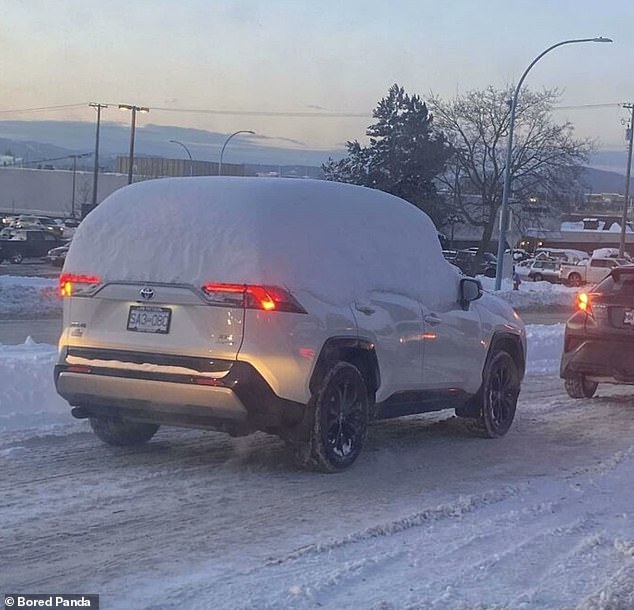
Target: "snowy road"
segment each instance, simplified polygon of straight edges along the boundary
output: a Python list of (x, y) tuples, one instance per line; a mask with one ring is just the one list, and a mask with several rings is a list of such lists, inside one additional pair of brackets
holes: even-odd
[(555, 375), (528, 376), (521, 397), (517, 422), (507, 437), (494, 441), (473, 438), (450, 412), (380, 423), (372, 428), (367, 449), (352, 470), (335, 476), (294, 471), (281, 442), (263, 435), (234, 440), (219, 434), (165, 429), (145, 449), (117, 449), (100, 445), (81, 422), (56, 429), (54, 435), (17, 431), (0, 435), (1, 492), (0, 591), (100, 592), (103, 608), (229, 608), (522, 609), (625, 609), (634, 607), (633, 444), (634, 392), (604, 386), (595, 400), (569, 400)]

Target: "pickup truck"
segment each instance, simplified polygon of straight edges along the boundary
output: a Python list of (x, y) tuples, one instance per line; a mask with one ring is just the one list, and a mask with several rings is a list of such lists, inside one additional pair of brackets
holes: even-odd
[(586, 283), (595, 284), (602, 280), (610, 271), (614, 267), (630, 263), (628, 259), (611, 257), (594, 257), (582, 260), (575, 264), (562, 264), (560, 268), (559, 276), (562, 283), (571, 286), (580, 286)]
[(46, 230), (30, 229), (16, 229), (12, 231), (12, 237), (8, 239), (0, 239), (0, 262), (7, 260), (14, 263), (20, 263), (26, 258), (40, 258), (46, 255), (50, 249), (63, 244), (64, 242), (52, 233)]

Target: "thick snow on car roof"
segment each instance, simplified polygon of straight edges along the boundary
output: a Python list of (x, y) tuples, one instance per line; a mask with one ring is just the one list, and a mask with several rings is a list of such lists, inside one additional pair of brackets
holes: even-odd
[(178, 282), (200, 286), (208, 282), (253, 283), (285, 286), (293, 290), (307, 290), (330, 302), (350, 302), (366, 295), (368, 288), (419, 295), (432, 293), (444, 301), (457, 299), (455, 271), (443, 258), (435, 227), (427, 215), (403, 200), (376, 190), (325, 181), (264, 178), (199, 177), (150, 180), (122, 188), (111, 195), (86, 217), (76, 232), (64, 268), (68, 272), (99, 275), (104, 281)]

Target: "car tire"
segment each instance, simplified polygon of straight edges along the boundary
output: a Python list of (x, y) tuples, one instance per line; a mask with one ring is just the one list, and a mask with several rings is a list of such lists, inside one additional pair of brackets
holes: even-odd
[(10, 260), (12, 263), (17, 264), (21, 264), (23, 261), (23, 255), (20, 253), (16, 253), (12, 255), (11, 254)]
[(543, 279), (543, 275), (539, 273), (536, 273), (532, 275), (532, 280), (535, 282), (544, 280)]
[(571, 398), (579, 399), (582, 398), (592, 398), (597, 390), (598, 384), (597, 382), (592, 382), (587, 380), (582, 376), (576, 376), (565, 379), (565, 387), (566, 391)]
[(499, 438), (507, 433), (514, 419), (520, 388), (521, 379), (517, 365), (509, 353), (505, 351), (499, 351), (491, 354), (486, 363), (483, 374), (483, 382), (480, 393), (480, 408), (478, 417), (474, 423), (476, 432), (480, 435), (487, 438)]
[(338, 362), (328, 371), (311, 398), (310, 406), (314, 411), (314, 419), (308, 444), (304, 451), (298, 450), (296, 455), (300, 464), (322, 472), (331, 473), (345, 470), (356, 460), (362, 449), (366, 439), (369, 419), (369, 403), (368, 392), (364, 378), (355, 366), (346, 362)]
[(91, 427), (95, 434), (101, 441), (114, 446), (131, 446), (143, 444), (150, 440), (159, 429), (159, 425), (139, 422), (133, 422), (117, 417), (90, 417), (90, 423)]
[(568, 283), (572, 286), (577, 287), (581, 286), (583, 282), (582, 281), (581, 275), (577, 273), (571, 273), (568, 278)]

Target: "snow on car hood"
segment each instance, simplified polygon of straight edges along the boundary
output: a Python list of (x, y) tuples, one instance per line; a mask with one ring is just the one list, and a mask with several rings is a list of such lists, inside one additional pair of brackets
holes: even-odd
[(148, 180), (120, 189), (106, 199), (82, 223), (76, 232), (63, 270), (74, 273), (97, 274), (105, 281), (175, 282), (199, 285), (209, 282), (254, 283), (286, 286), (292, 290), (306, 290), (329, 302), (348, 303), (365, 296), (370, 289), (400, 292), (425, 299), (427, 303), (455, 301), (457, 297), (456, 273), (443, 258), (435, 227), (427, 215), (408, 202), (377, 190), (325, 181), (311, 180), (209, 177)]

